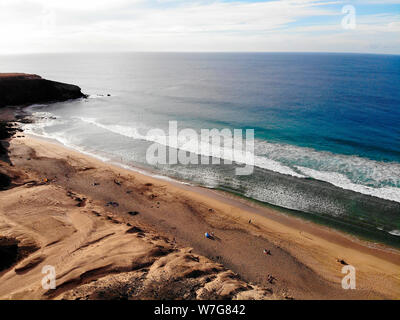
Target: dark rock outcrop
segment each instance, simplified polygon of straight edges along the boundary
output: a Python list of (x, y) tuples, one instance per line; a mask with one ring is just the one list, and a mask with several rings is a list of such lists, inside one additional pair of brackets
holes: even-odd
[(11, 184), (11, 178), (8, 176), (0, 172), (0, 190), (4, 190), (8, 188)]
[(46, 103), (63, 101), (85, 97), (78, 86), (48, 80), (44, 79), (37, 75), (21, 74), (16, 73), (12, 74), (0, 74), (0, 108), (8, 106), (26, 105), (38, 103)]
[(16, 130), (9, 122), (3, 121), (0, 118), (0, 140), (3, 140), (12, 137), (16, 131)]
[(36, 244), (30, 243), (22, 243), (15, 238), (1, 237), (0, 235), (0, 272), (9, 268), (13, 265), (29, 256), (32, 253), (38, 250), (40, 248)]
[[(2, 121), (0, 118), (0, 160), (7, 162), (10, 162), (8, 161), (7, 152), (8, 142), (2, 140), (6, 140), (10, 138), (16, 133), (17, 129), (10, 123), (6, 121)], [(2, 178), (0, 173), (0, 190), (2, 183)]]

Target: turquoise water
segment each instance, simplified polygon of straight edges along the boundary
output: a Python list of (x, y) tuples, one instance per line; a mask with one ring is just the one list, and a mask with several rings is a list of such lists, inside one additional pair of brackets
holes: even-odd
[[(222, 188), (259, 201), (302, 212), (311, 217), (327, 217), (332, 220), (376, 233), (393, 241), (400, 241), (400, 56), (343, 54), (235, 53), (141, 53), (123, 54), (90, 54), (7, 56), (1, 58), (0, 66), (3, 71), (19, 71), (37, 73), (47, 78), (77, 84), (90, 95), (90, 99), (44, 106), (36, 106), (30, 109), (38, 121), (26, 129), (36, 134), (54, 138), (69, 146), (98, 156), (107, 161), (116, 161), (129, 166), (141, 167), (162, 175), (213, 188)], [(166, 131), (170, 120), (178, 122), (179, 128), (208, 129), (214, 128), (255, 129), (255, 170), (251, 176), (235, 176), (234, 165), (148, 165), (145, 156), (147, 148), (155, 142), (145, 135), (150, 129), (160, 128)]]

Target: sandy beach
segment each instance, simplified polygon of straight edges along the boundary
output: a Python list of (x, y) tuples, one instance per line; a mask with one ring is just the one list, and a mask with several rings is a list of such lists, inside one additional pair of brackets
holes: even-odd
[(235, 317), (246, 318), (273, 317), (274, 310), (281, 318), (294, 309), (297, 317), (324, 314), (311, 307), (330, 303), (325, 312), (337, 318), (369, 310), (358, 303), (400, 301), (400, 0), (366, 1), (292, 0), (135, 1), (66, 1), (30, 0), (1, 2), (0, 93), (0, 300), (15, 315), (22, 311), (41, 314), (82, 314), (78, 307), (89, 307), (89, 314), (126, 311), (130, 316), (160, 319)]
[[(1, 162), (0, 170), (13, 178), (13, 187), (0, 193), (0, 228), (3, 239), (16, 240), (20, 249), (18, 262), (0, 273), (0, 299), (100, 299), (109, 298), (158, 299), (163, 298), (182, 299), (400, 299), (400, 251), (359, 240), (353, 237), (282, 213), (221, 192), (164, 180), (106, 163), (66, 148), (59, 144), (30, 136), (20, 134), (10, 141), (9, 154), (10, 163)], [(57, 289), (45, 291), (41, 285), (43, 265), (54, 265), (57, 272)], [(342, 290), (342, 269), (347, 263), (356, 268), (356, 290)], [(212, 234), (214, 239), (206, 239), (205, 232)], [(268, 249), (270, 254), (264, 254), (263, 249)]]

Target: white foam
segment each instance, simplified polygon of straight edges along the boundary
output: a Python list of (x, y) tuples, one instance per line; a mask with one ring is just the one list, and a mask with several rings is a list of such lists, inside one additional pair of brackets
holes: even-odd
[[(253, 154), (250, 155), (246, 152), (236, 152), (234, 158), (232, 148), (217, 146), (201, 140), (198, 145), (194, 143), (190, 143), (190, 137), (179, 137), (178, 146), (167, 143), (169, 139), (166, 139), (167, 144), (158, 136), (140, 134), (137, 128), (118, 125), (107, 125), (99, 123), (93, 118), (85, 118), (79, 117), (78, 119), (114, 133), (135, 139), (138, 139), (146, 141), (159, 143), (169, 147), (177, 147), (177, 149), (193, 153), (201, 156), (218, 158), (229, 161), (234, 161), (243, 164), (252, 165), (280, 173), (297, 177), (304, 178), (304, 176), (285, 166), (276, 161), (262, 157), (258, 157)], [(254, 164), (250, 159), (254, 159)]]
[(106, 130), (118, 134), (135, 139), (142, 139), (142, 140), (146, 139), (146, 136), (139, 133), (136, 127), (131, 127), (119, 125), (107, 125), (97, 122), (95, 118), (77, 117), (74, 118), (93, 125)]
[[(186, 185), (190, 185), (192, 184), (174, 179), (169, 177), (151, 173), (148, 171), (140, 169), (136, 167), (119, 162), (113, 161), (111, 156), (109, 157), (103, 156), (97, 153), (98, 152), (89, 151), (84, 147), (71, 143), (66, 137), (63, 133), (57, 133), (49, 134), (43, 129), (46, 127), (56, 123), (55, 119), (47, 118), (53, 114), (46, 112), (36, 112), (32, 115), (37, 119), (34, 123), (23, 124), (23, 128), (26, 133), (31, 135), (56, 141), (69, 149), (77, 151), (81, 153), (97, 159), (103, 162), (113, 164), (125, 169), (133, 171), (162, 180), (167, 181), (178, 183)], [(40, 133), (36, 130), (39, 129)]]
[(299, 166), (296, 167), (306, 175), (317, 180), (328, 182), (334, 185), (343, 189), (355, 191), (362, 194), (369, 195), (384, 199), (393, 201), (400, 202), (400, 188), (389, 187), (375, 188), (367, 186), (356, 184), (342, 174), (335, 172), (325, 172)]
[[(255, 166), (279, 173), (300, 178), (309, 177), (318, 180), (327, 182), (340, 188), (393, 201), (400, 202), (400, 188), (387, 185), (400, 185), (400, 164), (393, 162), (380, 162), (354, 156), (343, 155), (290, 145), (271, 143), (264, 141), (256, 140), (255, 147), (255, 155), (251, 155), (254, 159)], [(222, 146), (211, 145), (208, 141), (200, 141), (198, 146), (194, 143), (188, 143), (187, 137), (181, 137), (176, 146), (168, 145), (168, 138), (165, 144), (159, 137), (143, 134), (138, 130), (145, 132), (150, 129), (141, 123), (131, 127), (129, 126), (99, 123), (95, 118), (75, 117), (79, 120), (120, 135), (135, 139), (164, 144), (169, 147), (176, 147), (181, 150), (191, 152), (198, 155), (217, 158), (252, 165), (247, 159), (248, 155), (244, 151), (241, 159), (233, 158), (233, 150)], [(25, 125), (37, 134), (41, 134), (47, 137), (56, 139), (65, 145), (76, 149), (81, 152), (86, 152), (83, 147), (72, 146), (62, 133), (48, 135), (44, 129), (60, 119), (55, 120), (49, 119), (52, 114), (35, 112), (34, 116), (39, 119), (36, 123)]]
[(322, 172), (335, 172), (340, 173), (348, 177), (353, 183), (363, 185), (368, 185), (373, 187), (396, 186), (400, 187), (400, 163), (396, 162), (385, 162), (377, 161), (352, 155), (335, 154), (327, 151), (319, 151), (309, 148), (301, 147), (290, 145), (271, 143), (264, 141), (257, 141), (256, 146), (256, 154), (280, 162), (287, 163), (294, 167), (299, 166), (310, 168)]
[(387, 233), (397, 236), (400, 236), (400, 230), (393, 230)]

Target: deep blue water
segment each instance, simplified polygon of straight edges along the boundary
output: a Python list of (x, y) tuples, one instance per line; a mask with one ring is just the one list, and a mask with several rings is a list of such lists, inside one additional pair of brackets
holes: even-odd
[[(150, 169), (160, 174), (211, 187), (226, 189), (260, 201), (317, 215), (324, 215), (350, 223), (363, 225), (395, 234), (400, 234), (400, 56), (381, 55), (288, 53), (123, 53), (117, 54), (69, 54), (14, 56), (0, 57), (0, 71), (5, 72), (19, 71), (39, 74), (47, 78), (79, 85), (92, 98), (85, 100), (31, 108), (39, 121), (28, 129), (37, 134), (57, 139), (68, 146), (128, 165)], [(150, 166), (145, 160), (145, 151), (152, 142), (146, 138), (146, 132), (153, 128), (167, 129), (169, 120), (177, 120), (180, 127), (198, 130), (205, 128), (255, 128), (256, 144), (256, 169), (253, 175), (246, 177), (235, 176), (229, 166), (176, 165)]]

